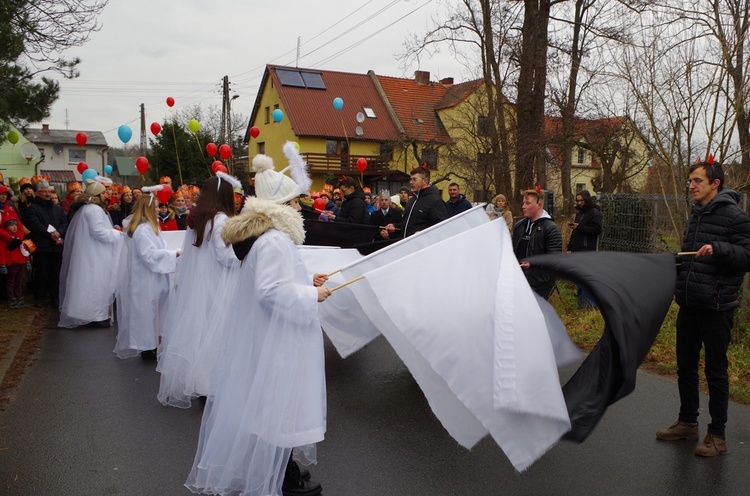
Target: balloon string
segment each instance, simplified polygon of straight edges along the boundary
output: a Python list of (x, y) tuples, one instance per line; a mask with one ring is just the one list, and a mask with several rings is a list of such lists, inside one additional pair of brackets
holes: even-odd
[(176, 121), (177, 120), (173, 119), (173, 124), (172, 128), (173, 140), (174, 141), (176, 158), (177, 162), (178, 172), (180, 180), (180, 185), (184, 184), (182, 176), (178, 149), (176, 141), (175, 129), (176, 125)]
[[(204, 161), (205, 164), (205, 159), (206, 155), (204, 155), (204, 151), (198, 138), (197, 134), (194, 134), (195, 139), (201, 155), (201, 157)], [(210, 165), (206, 164), (208, 172), (209, 172), (209, 177), (213, 176), (213, 172)]]

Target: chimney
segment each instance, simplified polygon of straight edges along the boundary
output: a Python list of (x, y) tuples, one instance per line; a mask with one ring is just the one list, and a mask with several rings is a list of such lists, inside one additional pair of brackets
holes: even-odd
[(45, 133), (49, 134), (49, 124), (42, 124), (42, 132)]
[(417, 70), (414, 74), (414, 78), (416, 82), (417, 83), (421, 85), (428, 85), (430, 81), (430, 72), (428, 71), (423, 71)]
[(447, 77), (440, 80), (440, 82), (441, 84), (446, 86), (453, 85), (454, 83), (454, 78), (452, 77)]

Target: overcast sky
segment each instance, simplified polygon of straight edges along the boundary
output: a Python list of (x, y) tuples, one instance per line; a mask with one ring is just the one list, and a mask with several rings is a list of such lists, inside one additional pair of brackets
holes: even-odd
[[(52, 128), (104, 132), (110, 146), (123, 146), (115, 130), (125, 123), (133, 129), (131, 145), (137, 143), (139, 130), (139, 104), (145, 103), (147, 129), (152, 121), (162, 122), (175, 110), (200, 103), (205, 110), (211, 105), (221, 106), (221, 79), (228, 74), (233, 92), (241, 97), (233, 101), (233, 110), (249, 117), (265, 64), (295, 65), (297, 37), (302, 41), (300, 67), (364, 73), (371, 69), (381, 75), (411, 77), (416, 69), (430, 71), (432, 80), (454, 76), (457, 82), (466, 79), (464, 70), (446, 50), (430, 59), (422, 60), (421, 67), (400, 68), (395, 54), (403, 52), (403, 43), (409, 33), (422, 33), (444, 6), (437, 0), (221, 0), (214, 2), (203, 0), (111, 0), (99, 19), (102, 27), (84, 46), (72, 49), (65, 55), (81, 57), (80, 78), (61, 81), (60, 98), (52, 108), (51, 117), (45, 120)], [(169, 95), (177, 102), (171, 110), (166, 104)]]

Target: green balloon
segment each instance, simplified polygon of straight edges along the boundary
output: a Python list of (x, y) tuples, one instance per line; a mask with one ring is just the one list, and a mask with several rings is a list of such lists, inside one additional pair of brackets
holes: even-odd
[(193, 119), (189, 121), (188, 126), (190, 130), (194, 133), (198, 133), (198, 132), (200, 128), (200, 123), (195, 119)]
[(19, 134), (14, 131), (10, 131), (8, 134), (8, 141), (12, 144), (16, 144), (19, 140)]

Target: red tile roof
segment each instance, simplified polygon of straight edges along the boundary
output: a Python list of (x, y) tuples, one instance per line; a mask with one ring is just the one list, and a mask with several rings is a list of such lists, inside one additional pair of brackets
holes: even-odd
[[(267, 77), (272, 78), (274, 86), (279, 92), (284, 109), (295, 134), (299, 136), (334, 138), (344, 139), (345, 134), (350, 139), (356, 139), (355, 129), (359, 124), (364, 132), (362, 138), (371, 141), (393, 141), (399, 138), (397, 130), (373, 82), (368, 75), (311, 69), (305, 69), (268, 65), (263, 85), (267, 84)], [(302, 88), (282, 85), (277, 74), (277, 69), (297, 70), (305, 72), (319, 73), (325, 85), (325, 89)], [(376, 117), (367, 119), (360, 125), (356, 119), (357, 113), (364, 112), (364, 106), (372, 109)], [(344, 107), (338, 112), (333, 106), (333, 101), (337, 96), (344, 100)]]
[(383, 76), (376, 76), (384, 92), (400, 122), (406, 138), (414, 139), (424, 142), (450, 143), (452, 140), (438, 117), (436, 110), (443, 99), (448, 87), (439, 83), (432, 82), (421, 84), (412, 79), (398, 78)]
[(443, 109), (453, 107), (462, 102), (484, 84), (482, 79), (476, 79), (478, 80), (469, 81), (452, 85), (446, 87), (446, 91), (436, 108), (439, 109)]

